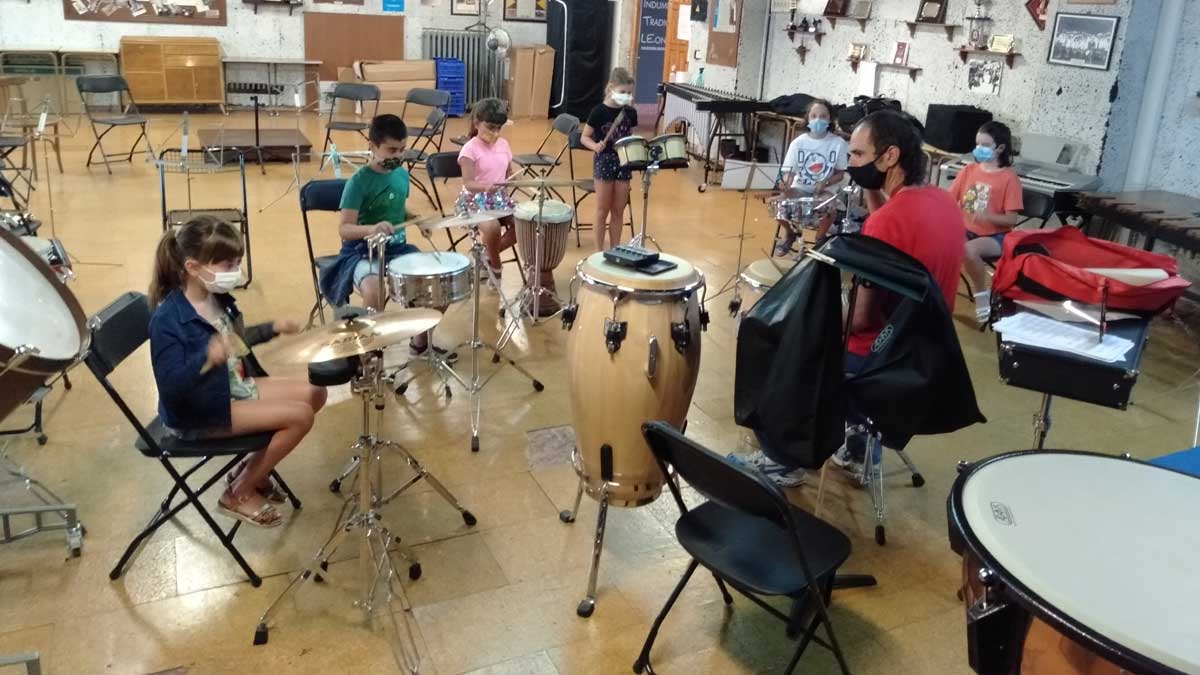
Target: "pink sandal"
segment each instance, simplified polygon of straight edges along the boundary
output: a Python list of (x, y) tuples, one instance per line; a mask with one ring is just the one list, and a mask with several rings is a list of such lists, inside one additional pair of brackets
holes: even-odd
[[(268, 486), (255, 486), (256, 492), (270, 502), (277, 504), (281, 504), (287, 501), (287, 495), (281, 490), (276, 482), (272, 478), (268, 477)], [(244, 460), (227, 474), (226, 478), (227, 484), (230, 488), (245, 468), (247, 462)]]
[[(246, 503), (246, 498), (233, 497), (231, 492), (227, 492), (218, 500), (217, 511), (221, 514), (257, 527), (268, 528), (273, 528), (282, 524), (283, 518), (271, 503), (265, 502), (257, 509), (251, 513), (246, 512), (241, 510), (241, 506)], [(233, 498), (237, 503), (232, 507), (225, 502), (227, 496)]]

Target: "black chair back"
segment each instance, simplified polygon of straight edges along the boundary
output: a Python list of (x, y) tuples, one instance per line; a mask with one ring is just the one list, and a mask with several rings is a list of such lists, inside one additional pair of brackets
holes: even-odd
[(80, 94), (102, 94), (129, 91), (126, 79), (118, 75), (84, 75), (76, 78), (76, 86)]
[(405, 99), (406, 105), (410, 103), (416, 105), (438, 108), (442, 108), (449, 105), (451, 98), (450, 92), (435, 89), (419, 88), (415, 88), (408, 91)]
[(130, 355), (149, 340), (149, 324), (151, 315), (148, 296), (137, 292), (127, 292), (105, 307), (89, 320), (91, 342), (85, 361), (94, 374), (99, 378), (107, 377)]
[(1026, 188), (1023, 192), (1023, 207), (1020, 213), (1022, 220), (1022, 224), (1031, 220), (1040, 220), (1043, 228), (1055, 211), (1055, 202), (1052, 196)]
[(376, 85), (364, 83), (348, 83), (343, 82), (335, 84), (332, 94), (333, 98), (339, 98), (361, 102), (368, 101), (376, 101), (380, 99), (380, 90)]
[(442, 152), (430, 154), (426, 161), (426, 166), (428, 174), (432, 179), (442, 179), (459, 178), (463, 175), (458, 160), (459, 153), (456, 150), (452, 152)]
[[(643, 424), (643, 434), (665, 476), (668, 466), (675, 469), (677, 476), (709, 500), (731, 509), (766, 519), (784, 528), (790, 527), (786, 499), (777, 487), (766, 482), (755, 473), (724, 458), (696, 443), (665, 422), (655, 421)], [(671, 491), (677, 490), (672, 483)]]
[(342, 196), (346, 182), (344, 179), (309, 180), (300, 190), (299, 197), (302, 214), (306, 214), (309, 211), (339, 211)]
[(569, 138), (571, 134), (580, 128), (580, 122), (579, 118), (569, 114), (564, 113), (557, 116), (553, 123), (554, 129), (559, 133)]

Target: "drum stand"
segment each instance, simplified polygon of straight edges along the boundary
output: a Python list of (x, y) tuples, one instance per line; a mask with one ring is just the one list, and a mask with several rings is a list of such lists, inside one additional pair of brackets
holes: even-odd
[(647, 240), (653, 244), (656, 249), (662, 250), (656, 239), (647, 233), (648, 210), (650, 195), (650, 189), (652, 178), (660, 169), (659, 161), (656, 159), (644, 169), (642, 182), (643, 190), (643, 218), (640, 229), (638, 234), (631, 239), (630, 246), (644, 247)]
[[(411, 610), (402, 586), (395, 583), (397, 571), (391, 557), (391, 548), (408, 563), (408, 577), (414, 580), (421, 576), (421, 568), (410, 549), (402, 546), (383, 523), (381, 508), (422, 478), (427, 479), (437, 492), (462, 514), (464, 522), (471, 527), (477, 521), (405, 448), (394, 442), (382, 440), (375, 434), (381, 431), (387, 391), (382, 352), (363, 355), (360, 373), (352, 382), (352, 391), (362, 399), (362, 432), (352, 449), (357, 453), (352, 461), (357, 470), (356, 492), (346, 499), (332, 532), (302, 572), (294, 578), (262, 615), (255, 631), (253, 643), (259, 645), (268, 643), (270, 617), (282, 600), (301, 584), (310, 580), (320, 582), (328, 571), (329, 559), (351, 535), (359, 535), (359, 565), (364, 585), (362, 599), (356, 602), (369, 621), (377, 605), (377, 595), (382, 591), (385, 596), (381, 605), (396, 631), (400, 653), (398, 663), (406, 673), (419, 673), (420, 659), (407, 612)], [(384, 449), (400, 452), (417, 474), (392, 494), (382, 498), (382, 453)], [(389, 604), (397, 596), (402, 603), (404, 628), (402, 632)], [(376, 417), (374, 431), (371, 425), (372, 406)]]
[(532, 283), (526, 286), (514, 299), (511, 304), (504, 304), (505, 311), (513, 307), (514, 322), (507, 327), (499, 342), (501, 346), (505, 345), (516, 328), (516, 319), (523, 314), (527, 314), (533, 324), (537, 325), (554, 317), (561, 313), (561, 309), (546, 317), (539, 317), (540, 302), (543, 295), (548, 296), (556, 301), (559, 300), (554, 292), (540, 284), (543, 260), (544, 229), (543, 212), (547, 189), (545, 186), (539, 188), (537, 193), (538, 215), (535, 224), (535, 251), (532, 272)]
[[(542, 392), (545, 386), (526, 369), (504, 354), (500, 345), (480, 339), (480, 282), (478, 270), (483, 269), (498, 290), (500, 286), (484, 258), (484, 248), (480, 239), (477, 226), (471, 226), (469, 233), (472, 243), (470, 251), (473, 266), (472, 275), (472, 338), (456, 346), (455, 350), (465, 347), (471, 349), (471, 376), (468, 382), (462, 382), (471, 397), (471, 452), (478, 452), (480, 447), (479, 436), (481, 413), (482, 390), (500, 370), (498, 368), (485, 378), (481, 378), (479, 364), (479, 350), (486, 348), (492, 352), (492, 363), (509, 364), (522, 375), (531, 381), (535, 391)], [(505, 329), (499, 343), (505, 343), (516, 325), (516, 320)], [(538, 258), (540, 262), (541, 243), (541, 229), (539, 225), (538, 231)], [(503, 293), (500, 300), (504, 302)]]
[[(599, 562), (603, 547), (608, 506), (607, 484), (602, 487), (598, 498), (599, 506), (596, 529), (593, 544), (593, 550), (586, 596), (579, 604), (576, 611), (577, 615), (583, 618), (589, 618), (594, 611)], [(584, 480), (581, 476), (579, 481), (577, 491), (572, 509), (559, 512), (559, 517), (562, 522), (569, 524), (575, 522), (585, 488)]]
[(739, 240), (736, 266), (733, 273), (712, 297), (714, 299), (732, 290), (733, 296), (728, 304), (728, 309), (732, 317), (737, 315), (742, 303), (739, 280), (743, 268), (742, 264), (745, 240), (754, 237), (746, 234), (746, 222), (750, 192), (750, 188), (753, 182), (754, 173), (759, 170), (757, 162), (752, 160), (750, 165), (745, 169), (747, 173), (747, 180), (743, 190), (743, 212), (741, 222), (741, 228), (739, 234), (730, 238), (735, 238)]
[[(8, 543), (43, 532), (62, 530), (66, 533), (67, 548), (72, 557), (80, 557), (82, 549), (82, 540), (87, 530), (79, 521), (75, 504), (66, 502), (41, 482), (29, 475), (24, 468), (8, 456), (8, 442), (0, 450), (0, 473), (8, 475), (6, 482), (23, 483), (27, 491), (39, 501), (40, 505), (0, 507), (0, 544)], [(33, 525), (21, 531), (12, 532), (12, 519), (17, 516), (33, 516)], [(59, 519), (62, 521), (46, 523), (47, 517)]]

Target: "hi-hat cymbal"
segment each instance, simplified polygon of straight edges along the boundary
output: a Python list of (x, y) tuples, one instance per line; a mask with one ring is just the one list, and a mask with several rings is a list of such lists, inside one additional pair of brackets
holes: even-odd
[(420, 308), (416, 309), (404, 309), (365, 315), (321, 326), (297, 335), (280, 338), (262, 351), (265, 360), (283, 363), (316, 363), (363, 354), (382, 349), (430, 330), (440, 322), (442, 314), (436, 310)]
[(561, 187), (582, 187), (586, 184), (584, 180), (577, 180), (550, 178), (540, 178), (515, 180), (499, 183), (498, 186), (520, 188), (528, 188), (535, 189)]
[(443, 229), (457, 227), (468, 227), (496, 220), (513, 214), (513, 210), (488, 210), (464, 215), (458, 215), (438, 218), (421, 224), (422, 229)]

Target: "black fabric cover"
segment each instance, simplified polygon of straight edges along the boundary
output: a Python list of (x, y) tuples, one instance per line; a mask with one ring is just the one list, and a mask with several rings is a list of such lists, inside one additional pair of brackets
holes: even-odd
[(738, 329), (735, 376), (735, 414), (738, 424), (760, 431), (767, 440), (765, 447), (773, 460), (792, 466), (817, 469), (844, 441), (845, 394), (841, 322), (840, 275), (837, 269), (808, 258), (796, 265), (752, 307)]
[(808, 107), (815, 97), (805, 93), (797, 93), (793, 94), (780, 96), (770, 101), (771, 110), (776, 113), (800, 117), (804, 117), (807, 113)]
[(612, 10), (614, 3), (591, 0), (556, 0), (549, 3), (547, 11), (547, 43), (555, 49), (555, 61), (550, 100), (550, 117), (565, 113), (584, 119), (592, 109), (603, 100), (609, 75)]
[(961, 153), (970, 152), (975, 146), (975, 136), (980, 126), (993, 119), (992, 113), (974, 106), (966, 105), (930, 104), (927, 111), (925, 127), (929, 130), (924, 140), (937, 148), (948, 152)]
[[(791, 466), (817, 469), (843, 442), (846, 409), (871, 419), (889, 447), (904, 448), (914, 435), (947, 433), (986, 420), (980, 412), (952, 320), (938, 286), (919, 261), (876, 238), (856, 234), (831, 237), (819, 250), (835, 262), (829, 265), (808, 259), (795, 267), (753, 307), (739, 327), (735, 381), (735, 415), (738, 423), (759, 431), (766, 439), (765, 449), (773, 460)], [(893, 295), (891, 314), (858, 376), (844, 377), (840, 286), (843, 270)]]

